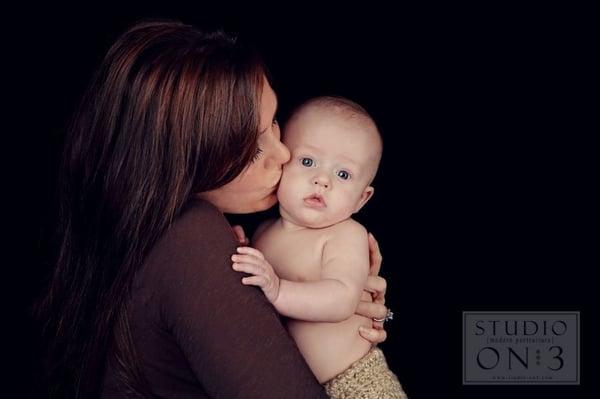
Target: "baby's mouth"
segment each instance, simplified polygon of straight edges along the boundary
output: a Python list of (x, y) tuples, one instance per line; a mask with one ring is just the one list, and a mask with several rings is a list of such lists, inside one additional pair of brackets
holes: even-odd
[(322, 208), (326, 207), (326, 205), (325, 201), (321, 195), (315, 194), (313, 194), (309, 196), (304, 198), (304, 203), (309, 206), (311, 207), (318, 208)]

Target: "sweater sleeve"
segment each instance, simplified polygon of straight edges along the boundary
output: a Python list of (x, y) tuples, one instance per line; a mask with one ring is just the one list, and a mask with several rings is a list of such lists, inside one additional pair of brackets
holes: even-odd
[(298, 350), (297, 346), (283, 327), (275, 310), (257, 287), (245, 286), (241, 283), (242, 274), (232, 270), (230, 257), (235, 252), (236, 244), (232, 231), (224, 216), (210, 204), (205, 202), (194, 202), (171, 230), (165, 255), (166, 264), (160, 277), (161, 318), (167, 330), (171, 333), (198, 380), (208, 395), (215, 398), (312, 398), (327, 397)]

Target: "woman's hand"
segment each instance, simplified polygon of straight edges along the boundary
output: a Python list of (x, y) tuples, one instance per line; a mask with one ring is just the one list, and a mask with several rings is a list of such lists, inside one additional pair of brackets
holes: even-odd
[(280, 280), (274, 271), (273, 267), (266, 261), (263, 255), (259, 250), (249, 247), (237, 247), (238, 254), (234, 254), (231, 258), (233, 262), (232, 268), (237, 271), (244, 272), (253, 276), (242, 278), (242, 283), (246, 285), (252, 285), (260, 287), (269, 301), (274, 304), (279, 294)]
[(239, 243), (244, 246), (248, 246), (250, 242), (243, 229), (241, 225), (236, 225), (232, 227), (232, 229)]
[[(385, 305), (386, 280), (378, 275), (382, 261), (382, 256), (378, 244), (373, 235), (369, 232), (370, 270), (366, 285), (364, 290), (371, 294), (372, 302), (360, 300), (356, 313), (371, 319), (382, 319), (386, 317), (388, 309)], [(362, 327), (358, 330), (361, 336), (375, 345), (380, 343), (386, 340), (387, 334), (383, 327), (383, 322), (374, 322), (371, 329)]]

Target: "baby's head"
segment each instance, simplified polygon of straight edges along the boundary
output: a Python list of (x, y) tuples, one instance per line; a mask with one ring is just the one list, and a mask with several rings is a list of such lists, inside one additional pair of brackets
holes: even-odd
[(345, 220), (360, 210), (373, 194), (374, 190), (371, 183), (377, 171), (382, 151), (382, 140), (376, 125), (367, 112), (359, 105), (347, 99), (336, 97), (319, 97), (303, 103), (293, 114), (284, 128), (283, 141), (291, 153), (291, 159), (284, 167), (278, 193), (281, 217), (301, 226), (313, 228), (327, 227)]

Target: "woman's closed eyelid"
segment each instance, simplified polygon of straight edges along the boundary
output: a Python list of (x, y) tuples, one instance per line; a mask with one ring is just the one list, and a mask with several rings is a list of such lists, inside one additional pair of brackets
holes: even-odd
[(263, 151), (261, 147), (257, 146), (256, 152), (255, 153), (251, 160), (251, 163), (253, 163), (257, 161), (260, 158)]

